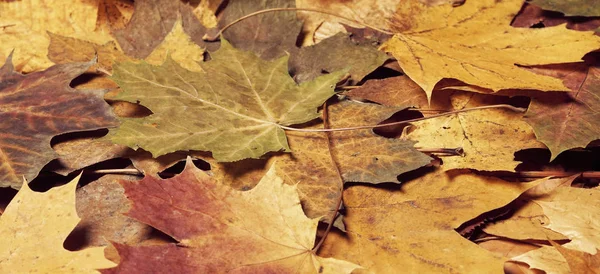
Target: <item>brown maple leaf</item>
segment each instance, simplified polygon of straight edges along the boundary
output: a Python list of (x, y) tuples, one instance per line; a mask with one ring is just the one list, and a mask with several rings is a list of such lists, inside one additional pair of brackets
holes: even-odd
[(134, 203), (128, 215), (161, 230), (179, 241), (179, 245), (133, 246), (116, 245), (121, 257), (120, 265), (102, 273), (120, 273), (143, 272), (165, 273), (172, 271), (179, 273), (347, 273), (360, 266), (344, 261), (316, 256), (312, 250), (314, 242), (318, 219), (308, 219), (301, 210), (296, 187), (284, 184), (282, 179), (277, 176), (273, 167), (255, 188), (249, 191), (237, 191), (213, 179), (202, 171), (197, 170), (189, 158), (183, 174), (164, 180), (148, 177), (139, 182), (123, 182), (126, 194)]
[(69, 85), (73, 78), (85, 72), (94, 62), (55, 65), (44, 71), (23, 75), (14, 71), (10, 57), (0, 71), (0, 186), (10, 186), (16, 188), (21, 187), (23, 175), (27, 180), (31, 180), (37, 175), (41, 168), (56, 156), (50, 145), (50, 141), (53, 136), (74, 131), (83, 131), (116, 126), (118, 123), (107, 104), (102, 98), (103, 93), (91, 91), (74, 90)]

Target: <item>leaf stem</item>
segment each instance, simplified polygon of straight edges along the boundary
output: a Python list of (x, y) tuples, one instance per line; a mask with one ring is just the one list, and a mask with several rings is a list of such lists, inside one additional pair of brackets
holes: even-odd
[(216, 41), (222, 34), (226, 30), (233, 25), (241, 21), (254, 16), (262, 14), (271, 12), (284, 11), (303, 11), (319, 13), (328, 15), (336, 17), (358, 24), (372, 29), (385, 34), (393, 35), (394, 33), (390, 31), (381, 29), (379, 28), (357, 20), (337, 14), (331, 12), (325, 11), (309, 8), (271, 8), (254, 12), (241, 17), (235, 20), (228, 24), (224, 27), (213, 37), (208, 36), (208, 34), (205, 34), (202, 39), (205, 41)]
[(145, 176), (142, 172), (137, 169), (133, 168), (129, 169), (111, 169), (91, 170), (86, 170), (85, 172), (89, 174), (119, 174), (128, 175), (141, 176)]
[[(316, 254), (324, 242), (334, 224), (335, 221), (338, 216), (341, 205), (342, 207), (343, 199), (344, 181), (339, 167), (335, 159), (333, 151), (333, 147), (331, 143), (331, 139), (329, 135), (329, 132), (325, 132), (326, 140), (327, 138), (328, 152), (333, 164), (339, 179), (339, 197), (336, 204), (334, 211), (325, 231), (323, 235), (319, 241), (311, 251)], [(323, 106), (323, 112), (322, 116), (324, 128), (329, 128), (328, 114), (327, 107), (327, 102), (325, 102)]]
[(505, 104), (499, 104), (495, 105), (483, 106), (452, 111), (433, 115), (426, 117), (419, 118), (389, 123), (376, 125), (370, 125), (351, 127), (327, 129), (329, 128), (319, 129), (307, 129), (295, 128), (279, 125), (283, 129), (291, 131), (310, 132), (322, 132), (345, 131), (378, 128), (408, 123), (420, 121), (460, 113), (470, 111), (487, 109), (498, 108), (505, 108), (517, 112), (525, 112), (527, 109), (516, 107), (511, 105)]
[(465, 153), (462, 147), (452, 148), (422, 148), (416, 147), (415, 149), (421, 152), (426, 153), (431, 153), (444, 154), (458, 156), (464, 156)]

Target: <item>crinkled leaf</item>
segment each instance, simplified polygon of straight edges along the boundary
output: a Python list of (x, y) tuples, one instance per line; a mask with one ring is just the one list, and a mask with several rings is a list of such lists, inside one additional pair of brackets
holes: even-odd
[(108, 136), (112, 141), (135, 148), (141, 147), (150, 152), (156, 157), (171, 152), (181, 150), (198, 150), (211, 151), (218, 161), (234, 161), (246, 158), (257, 158), (270, 151), (289, 151), (285, 134), (280, 125), (286, 126), (306, 122), (318, 117), (317, 107), (333, 94), (333, 87), (344, 71), (333, 73), (299, 85), (294, 82), (287, 72), (287, 56), (273, 61), (265, 61), (250, 52), (240, 52), (223, 40), (221, 49), (212, 55), (212, 60), (201, 65), (205, 72), (192, 72), (184, 69), (170, 59), (158, 67), (147, 64), (122, 63), (114, 67), (113, 79), (124, 90), (115, 99), (138, 102), (150, 109), (155, 114), (141, 119), (126, 119), (118, 130)]
[[(126, 194), (134, 203), (128, 215), (161, 230), (179, 241), (178, 245), (141, 246), (137, 247), (116, 245), (122, 260), (116, 268), (103, 273), (153, 272), (202, 273), (229, 272), (238, 273), (349, 273), (360, 266), (348, 262), (316, 256), (312, 251), (317, 227), (318, 219), (310, 219), (305, 216), (300, 205), (296, 187), (284, 184), (273, 168), (265, 175), (256, 187), (248, 191), (237, 191), (214, 179), (197, 169), (189, 159), (185, 169), (180, 175), (164, 180), (147, 177), (139, 182), (123, 182)], [(169, 210), (155, 210), (165, 207)]]
[(41, 168), (56, 156), (50, 145), (50, 141), (53, 136), (69, 132), (90, 130), (114, 126), (118, 124), (109, 107), (102, 98), (102, 94), (90, 91), (74, 90), (69, 85), (73, 78), (85, 72), (93, 62), (76, 63), (54, 66), (44, 71), (24, 75), (14, 72), (10, 57), (0, 71), (0, 186), (9, 186), (17, 188), (22, 184), (23, 176), (28, 180), (32, 180), (37, 175)]

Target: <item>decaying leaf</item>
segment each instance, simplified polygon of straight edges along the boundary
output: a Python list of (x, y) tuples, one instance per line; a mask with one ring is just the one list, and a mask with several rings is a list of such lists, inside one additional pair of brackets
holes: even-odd
[(600, 138), (600, 67), (590, 67), (584, 83), (577, 91), (569, 94), (555, 94), (546, 97), (534, 98), (525, 116), (525, 121), (532, 126), (538, 140), (544, 143), (550, 150), (552, 154), (551, 159), (555, 158), (562, 152), (572, 148), (585, 147), (592, 141)]
[[(371, 46), (359, 45), (351, 41), (348, 34), (340, 33), (332, 37), (328, 38), (313, 46), (305, 47), (301, 48), (298, 52), (290, 57), (289, 66), (290, 71), (296, 81), (301, 82), (312, 80), (317, 77), (322, 75), (326, 72), (331, 72), (343, 69), (348, 69), (354, 83), (358, 83), (368, 74), (384, 63), (389, 57), (384, 53)], [(330, 51), (335, 48), (334, 52)]]
[(596, 0), (532, 0), (531, 3), (535, 5), (539, 6), (546, 10), (558, 11), (568, 16), (589, 16), (591, 17), (596, 16), (600, 16), (600, 1)]
[(373, 273), (391, 273), (400, 270), (409, 273), (502, 273), (504, 259), (485, 250), (461, 236), (454, 230), (464, 222), (492, 209), (505, 205), (517, 197), (524, 191), (539, 182), (524, 184), (506, 182), (498, 179), (479, 176), (467, 171), (446, 172), (439, 170), (406, 182), (393, 191), (364, 186), (352, 186), (343, 192), (347, 213), (345, 218), (347, 235), (329, 234), (322, 249), (322, 254), (356, 262)]
[[(151, 225), (178, 240), (178, 245), (141, 246), (135, 247), (123, 245), (116, 245), (122, 260), (116, 268), (104, 271), (104, 273), (155, 272), (202, 273), (228, 272), (239, 273), (349, 273), (360, 266), (348, 262), (316, 256), (312, 251), (318, 219), (310, 219), (305, 216), (300, 206), (296, 187), (284, 184), (272, 168), (254, 189), (247, 191), (237, 191), (213, 179), (198, 169), (189, 160), (183, 173), (170, 179), (162, 180), (148, 177), (139, 182), (123, 182), (127, 195), (134, 203), (128, 215)], [(170, 210), (155, 210), (166, 207)]]
[[(233, 46), (241, 50), (253, 52), (264, 59), (272, 60), (297, 51), (296, 40), (302, 26), (302, 22), (296, 18), (296, 13), (293, 11), (281, 11), (279, 12), (266, 13), (248, 18), (230, 27), (223, 33), (223, 37), (227, 39)], [(219, 21), (219, 27), (222, 28), (234, 21), (250, 13), (265, 9), (274, 8), (295, 8), (295, 0), (233, 0), (229, 1)]]
[[(521, 7), (523, 1), (517, 0), (495, 1), (491, 0), (467, 1), (464, 5), (457, 7), (445, 5), (425, 9), (419, 1), (410, 1), (400, 6), (398, 15), (408, 27), (383, 44), (383, 49), (393, 54), (398, 60), (405, 73), (425, 90), (430, 98), (435, 85), (444, 78), (454, 78), (469, 84), (497, 90), (511, 88), (544, 90), (567, 90), (559, 79), (536, 74), (521, 68), (516, 65), (536, 65), (560, 63), (577, 62), (587, 53), (600, 48), (600, 37), (594, 36), (593, 32), (580, 32), (568, 30), (563, 26), (535, 29), (512, 28), (509, 23)], [(414, 15), (415, 10), (424, 10)]]
[(334, 72), (298, 86), (287, 73), (287, 56), (273, 61), (265, 61), (248, 52), (240, 52), (223, 40), (221, 49), (212, 55), (213, 60), (200, 64), (204, 72), (192, 72), (184, 69), (170, 59), (158, 67), (147, 64), (123, 63), (114, 67), (113, 80), (119, 84), (123, 91), (114, 99), (140, 103), (153, 111), (153, 115), (139, 119), (126, 119), (118, 130), (108, 136), (112, 141), (135, 148), (141, 147), (150, 152), (156, 157), (171, 152), (181, 150), (198, 150), (211, 151), (214, 158), (220, 161), (234, 161), (246, 158), (257, 158), (270, 151), (290, 151), (281, 125), (285, 126), (307, 122), (318, 117), (317, 107), (333, 94), (333, 88), (344, 71)]
[(23, 75), (14, 71), (10, 57), (0, 71), (0, 186), (4, 187), (9, 186), (16, 188), (20, 186), (24, 177), (28, 180), (32, 180), (38, 173), (40, 169), (56, 156), (50, 145), (50, 141), (53, 136), (69, 132), (90, 130), (114, 126), (118, 124), (108, 105), (102, 98), (102, 93), (87, 91), (75, 90), (69, 87), (71, 80), (88, 69), (92, 63), (74, 63), (54, 66), (44, 71)]
[(114, 267), (114, 263), (104, 258), (103, 247), (90, 248), (78, 251), (69, 251), (63, 248), (63, 243), (80, 220), (75, 210), (75, 190), (79, 177), (77, 177), (68, 184), (51, 189), (44, 193), (38, 193), (31, 190), (25, 182), (18, 193), (11, 202), (0, 218), (0, 232), (3, 236), (0, 240), (0, 273), (97, 273), (96, 269)]

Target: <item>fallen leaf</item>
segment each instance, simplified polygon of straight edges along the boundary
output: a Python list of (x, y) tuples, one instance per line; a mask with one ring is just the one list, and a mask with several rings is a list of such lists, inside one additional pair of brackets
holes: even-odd
[[(435, 98), (428, 102), (426, 95), (422, 88), (405, 75), (401, 76), (393, 77), (383, 79), (367, 80), (364, 84), (344, 94), (354, 99), (359, 99), (366, 100), (388, 106), (392, 106), (402, 108), (406, 108), (411, 107), (420, 110), (449, 110), (451, 107), (448, 99), (435, 96)], [(428, 113), (424, 113), (426, 116)], [(443, 94), (438, 95), (443, 96)]]
[(23, 75), (14, 71), (10, 57), (0, 70), (0, 128), (2, 132), (0, 136), (0, 186), (5, 187), (9, 186), (16, 188), (20, 187), (23, 177), (29, 181), (36, 177), (41, 168), (57, 156), (50, 146), (50, 141), (53, 136), (69, 132), (90, 130), (116, 126), (118, 122), (111, 112), (109, 106), (102, 98), (102, 93), (76, 90), (69, 87), (71, 80), (85, 71), (91, 66), (93, 62), (57, 65), (41, 72), (37, 72)]
[(569, 187), (560, 187), (555, 190), (552, 201), (536, 201), (543, 209), (545, 214), (551, 221), (546, 227), (567, 236), (572, 241), (564, 245), (565, 247), (582, 251), (592, 254), (596, 254), (597, 249), (600, 249), (600, 222), (596, 217), (600, 212), (599, 200), (600, 190), (594, 189), (585, 189)]
[[(389, 58), (386, 54), (369, 45), (361, 45), (351, 41), (348, 34), (340, 33), (322, 41), (314, 46), (304, 47), (299, 50), (297, 54), (293, 54), (290, 58), (289, 63), (289, 69), (294, 78), (298, 82), (309, 81), (324, 74), (323, 72), (331, 72), (348, 68), (354, 84), (358, 83), (366, 76), (384, 63)], [(330, 49), (336, 49), (333, 55)]]
[(177, 20), (173, 26), (172, 30), (166, 35), (164, 39), (145, 59), (148, 63), (158, 65), (162, 64), (166, 60), (168, 56), (174, 60), (185, 69), (193, 71), (202, 71), (202, 69), (198, 63), (204, 61), (204, 50), (192, 41), (188, 35), (184, 31), (181, 20)]
[(206, 32), (206, 28), (200, 23), (192, 12), (191, 7), (179, 1), (164, 0), (135, 1), (135, 10), (131, 19), (124, 29), (114, 31), (115, 37), (124, 52), (129, 56), (140, 59), (144, 59), (164, 40), (167, 35), (173, 28), (178, 18), (182, 18), (183, 28), (190, 37), (196, 37), (193, 41), (203, 48), (209, 47), (212, 51), (217, 45), (213, 43), (209, 44), (204, 43), (201, 37)]
[(5, 60), (14, 49), (14, 61), (18, 71), (29, 72), (45, 69), (51, 66), (52, 62), (47, 58), (47, 51), (50, 40), (47, 32), (88, 40), (95, 43), (103, 44), (113, 40), (108, 31), (96, 30), (96, 21), (98, 10), (98, 4), (87, 0), (45, 0), (41, 1), (31, 0), (23, 0), (21, 1), (0, 1), (0, 28), (2, 32), (0, 36), (0, 60)]
[(511, 212), (509, 218), (494, 221), (485, 225), (482, 229), (485, 233), (502, 237), (507, 239), (524, 240), (534, 240), (545, 241), (549, 239), (554, 240), (569, 240), (566, 236), (545, 227), (550, 221), (536, 201), (554, 201), (555, 189), (560, 186), (570, 186), (579, 175), (569, 177), (549, 179), (525, 192), (517, 199), (512, 203), (506, 206), (506, 211)]
[[(128, 215), (152, 226), (175, 238), (179, 245), (141, 246), (135, 247), (123, 245), (117, 245), (122, 262), (115, 268), (102, 273), (159, 272), (167, 272), (171, 271), (188, 273), (227, 272), (260, 273), (268, 272), (279, 273), (349, 273), (360, 266), (344, 261), (316, 256), (312, 251), (318, 220), (307, 218), (302, 211), (295, 186), (286, 185), (275, 173), (275, 167), (270, 170), (254, 189), (247, 191), (237, 191), (213, 179), (198, 169), (189, 160), (183, 173), (170, 179), (163, 180), (147, 177), (139, 182), (123, 182), (126, 194), (134, 203)], [(169, 210), (156, 210), (167, 206)]]
[[(523, 1), (519, 0), (496, 1), (492, 0), (468, 1), (463, 5), (458, 7), (447, 5), (426, 8), (415, 0), (399, 7), (398, 15), (410, 28), (397, 34), (383, 45), (382, 49), (392, 53), (398, 60), (405, 73), (422, 87), (430, 98), (435, 85), (444, 78), (454, 78), (469, 84), (491, 89), (495, 91), (508, 88), (548, 90), (567, 90), (559, 79), (541, 75), (526, 70), (516, 65), (527, 66), (581, 61), (583, 55), (600, 47), (600, 37), (594, 36), (593, 32), (580, 32), (567, 30), (564, 26), (536, 29), (512, 28), (509, 23), (519, 10)], [(415, 9), (423, 11), (413, 14)]]
[[(488, 170), (492, 171), (505, 170), (513, 171), (519, 162), (514, 160), (514, 153), (525, 148), (544, 148), (543, 144), (536, 141), (531, 127), (521, 119), (522, 114), (509, 110), (494, 108), (460, 113), (422, 121), (414, 122), (414, 130), (409, 132), (406, 137), (417, 142), (415, 146), (429, 148), (454, 148), (461, 147), (465, 153), (463, 157), (450, 156), (442, 157), (443, 163), (442, 168), (446, 170), (460, 168), (469, 168), (479, 170)], [(508, 103), (508, 97), (458, 92), (449, 97), (454, 110), (466, 109), (473, 107)]]
[(97, 56), (98, 61), (95, 66), (111, 71), (113, 63), (118, 60), (120, 62), (133, 60), (122, 52), (113, 40), (101, 45), (79, 39), (63, 36), (49, 32), (50, 42), (48, 49), (48, 59), (57, 64), (65, 64), (75, 62), (88, 62)]
[(569, 249), (555, 243), (556, 242), (551, 241), (552, 245), (557, 249), (567, 262), (572, 273), (592, 273), (596, 274), (600, 273), (600, 254), (597, 252), (593, 255), (581, 251)]
[(518, 256), (511, 258), (511, 261), (522, 262), (527, 264), (530, 268), (544, 270), (545, 273), (550, 274), (568, 274), (572, 273), (566, 260), (556, 248), (548, 246), (542, 246), (541, 248), (534, 250), (528, 252)]
[(357, 185), (350, 187), (344, 191), (345, 208), (347, 213), (345, 219), (347, 231), (345, 235), (330, 232), (321, 250), (321, 254), (356, 262), (374, 273), (391, 273), (400, 270), (409, 273), (502, 273), (504, 260), (501, 256), (495, 255), (464, 238), (454, 230), (463, 223), (483, 213), (507, 204), (536, 183), (522, 184), (512, 183), (489, 177), (478, 176), (468, 171), (460, 171), (446, 172), (439, 169), (416, 179), (404, 183), (397, 188), (389, 189)]
[[(286, 133), (292, 154), (271, 155), (268, 162), (217, 163), (210, 160), (213, 171), (219, 180), (229, 182), (238, 189), (250, 188), (254, 186), (246, 183), (256, 182), (263, 176), (273, 162), (277, 162), (277, 168), (280, 174), (286, 174), (283, 178), (286, 183), (297, 186), (306, 215), (311, 218), (325, 217), (329, 220), (333, 211), (337, 210), (336, 206), (339, 200), (341, 179), (345, 182), (361, 182), (377, 184), (387, 182), (398, 182), (397, 176), (428, 164), (432, 159), (413, 148), (413, 142), (404, 140), (386, 138), (376, 135), (369, 129), (334, 132), (329, 133), (329, 141), (323, 132), (301, 132), (291, 131)], [(374, 125), (388, 118), (400, 109), (372, 104), (364, 104), (347, 101), (344, 101), (328, 106), (328, 119), (331, 128), (341, 128), (359, 125)], [(314, 125), (310, 129), (322, 128), (322, 125)], [(338, 165), (342, 178), (335, 169)], [(328, 149), (331, 144), (331, 155)]]
[(585, 81), (578, 91), (568, 94), (556, 94), (545, 97), (533, 98), (530, 106), (524, 118), (526, 122), (532, 126), (538, 140), (544, 143), (551, 151), (551, 160), (555, 159), (560, 153), (566, 150), (579, 147), (585, 147), (592, 141), (600, 138), (600, 67), (590, 67)]
[(75, 190), (79, 177), (77, 177), (68, 184), (51, 189), (44, 193), (38, 193), (31, 190), (25, 182), (0, 218), (0, 232), (3, 236), (0, 240), (0, 273), (31, 273), (35, 272), (48, 273), (97, 273), (96, 269), (109, 268), (116, 265), (103, 257), (103, 247), (90, 248), (78, 251), (70, 251), (63, 248), (63, 242), (75, 227), (80, 220), (75, 210)]
[(109, 244), (109, 241), (134, 245), (139, 243), (148, 238), (152, 231), (150, 227), (131, 218), (124, 215), (130, 208), (130, 204), (125, 195), (123, 189), (119, 183), (119, 180), (136, 180), (136, 176), (108, 174), (99, 179), (88, 184), (78, 189), (76, 193), (77, 207), (77, 215), (82, 219), (74, 230), (79, 233), (71, 233), (78, 235), (71, 242), (75, 245), (83, 245), (85, 248), (93, 246), (105, 246)]
[(201, 65), (205, 72), (192, 72), (184, 69), (170, 59), (158, 67), (147, 64), (123, 63), (114, 67), (113, 79), (124, 90), (113, 99), (140, 103), (153, 111), (153, 115), (139, 119), (125, 119), (121, 127), (107, 136), (111, 141), (134, 148), (142, 148), (152, 153), (156, 157), (170, 152), (182, 150), (198, 150), (211, 151), (214, 158), (220, 161), (234, 161), (246, 158), (257, 158), (270, 151), (289, 151), (285, 133), (280, 125), (285, 126), (307, 122), (318, 117), (317, 107), (333, 94), (333, 88), (344, 71), (336, 72), (299, 85), (292, 80), (287, 71), (287, 56), (273, 61), (265, 61), (248, 52), (239, 52), (223, 39), (221, 49), (212, 55), (212, 60)]
[(552, 12), (543, 10), (538, 6), (525, 3), (522, 9), (514, 19), (511, 25), (515, 27), (526, 27), (528, 28), (541, 23), (546, 27), (555, 26), (567, 23), (567, 28), (575, 30), (586, 31), (596, 31), (596, 36), (598, 33), (597, 29), (600, 27), (600, 18), (596, 17), (587, 18), (575, 17), (569, 17), (561, 16), (560, 13)]
[[(297, 0), (296, 4), (298, 8), (307, 8), (326, 11), (376, 27), (383, 29), (387, 29), (394, 16), (396, 5), (402, 1), (396, 0), (380, 0), (376, 1), (372, 0), (357, 0), (353, 1), (341, 0)], [(334, 16), (313, 12), (308, 12), (298, 11), (298, 17), (304, 21), (303, 31), (306, 35), (302, 46), (307, 46), (319, 42), (340, 32), (345, 32), (344, 24), (353, 27), (365, 27), (365, 25), (342, 19), (338, 16)]]
[[(302, 26), (302, 21), (298, 20), (295, 11), (279, 11), (254, 16), (246, 19), (235, 24), (223, 32), (223, 37), (227, 39), (235, 48), (246, 51), (250, 51), (264, 59), (272, 60), (297, 51), (296, 40)], [(248, 14), (261, 10), (272, 8), (295, 8), (295, 0), (231, 0), (227, 5), (219, 21), (219, 27), (222, 28), (234, 21)]]
[(538, 6), (546, 10), (558, 11), (562, 13), (567, 16), (590, 16), (588, 17), (600, 16), (600, 1), (596, 0), (555, 0), (531, 0), (530, 3)]

